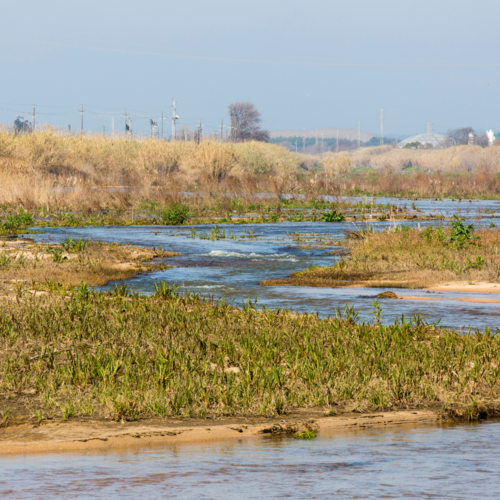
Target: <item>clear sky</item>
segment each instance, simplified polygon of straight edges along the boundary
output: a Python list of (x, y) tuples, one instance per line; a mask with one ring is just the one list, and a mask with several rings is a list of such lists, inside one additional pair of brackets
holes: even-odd
[[(26, 118), (33, 104), (37, 104), (37, 121), (80, 128), (80, 116), (75, 109), (84, 103), (84, 129), (110, 131), (113, 116), (116, 129), (122, 129), (124, 107), (135, 117), (134, 131), (148, 131), (149, 118), (157, 119), (162, 111), (170, 119), (172, 98), (177, 98), (179, 121), (193, 127), (201, 117), (205, 131), (211, 131), (227, 118), (227, 104), (239, 100), (254, 102), (262, 114), (267, 129), (289, 128), (298, 130), (331, 127), (356, 128), (359, 119), (363, 129), (378, 134), (380, 111), (383, 107), (385, 136), (423, 133), (429, 120), (437, 133), (460, 126), (500, 130), (500, 58), (498, 32), (500, 0), (428, 0), (342, 0), (210, 0), (120, 0), (25, 0), (18, 2), (2, 2), (0, 9), (0, 122), (13, 121), (19, 113)], [(166, 132), (170, 130), (170, 121), (165, 121)]]

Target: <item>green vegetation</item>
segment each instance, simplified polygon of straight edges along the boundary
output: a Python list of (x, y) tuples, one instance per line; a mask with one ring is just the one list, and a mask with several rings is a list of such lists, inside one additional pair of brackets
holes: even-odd
[(25, 229), (29, 226), (33, 224), (34, 220), (32, 214), (21, 209), (18, 213), (10, 214), (6, 214), (5, 218), (0, 222), (0, 233), (15, 233)]
[(162, 222), (167, 225), (180, 225), (186, 223), (190, 217), (189, 212), (189, 208), (186, 204), (175, 203), (168, 207), (164, 207), (162, 211), (161, 218)]
[(316, 433), (312, 431), (303, 431), (295, 434), (294, 437), (295, 439), (304, 440), (308, 440), (313, 439), (317, 437)]
[(337, 210), (333, 210), (330, 212), (325, 212), (322, 216), (320, 220), (323, 222), (340, 222), (345, 221), (345, 219), (344, 215), (339, 212), (335, 211)]
[(423, 146), (420, 142), (416, 141), (417, 142), (412, 142), (407, 144), (402, 148), (404, 149), (421, 149)]
[(402, 318), (392, 325), (358, 323), (356, 314), (349, 308), (335, 317), (322, 319), (313, 314), (295, 315), (285, 311), (257, 311), (249, 304), (239, 310), (221, 301), (205, 301), (194, 295), (177, 293), (167, 284), (158, 285), (154, 296), (146, 297), (122, 291), (98, 294), (81, 284), (78, 290), (66, 293), (67, 297), (20, 295), (17, 301), (0, 301), (0, 412), (11, 412), (13, 420), (37, 416), (38, 421), (54, 418), (63, 420), (83, 416), (129, 420), (153, 416), (217, 417), (222, 415), (275, 416), (299, 408), (316, 407), (335, 408), (334, 413), (403, 408), (432, 408), (463, 413), (464, 417), (477, 418), (480, 413), (498, 411), (500, 399), (500, 338), (489, 332), (465, 335), (428, 325), (420, 318)]
[(464, 224), (463, 220), (455, 217), (449, 228), (428, 226), (425, 230), (404, 226), (381, 232), (372, 232), (368, 230), (360, 230), (349, 232), (341, 243), (349, 253), (348, 258), (342, 258), (332, 266), (310, 269), (292, 274), (289, 278), (265, 281), (260, 284), (273, 286), (280, 285), (317, 286), (343, 286), (356, 284), (370, 287), (422, 288), (456, 280), (467, 281), (498, 282), (500, 278), (500, 229), (482, 229), (474, 232), (473, 224)]

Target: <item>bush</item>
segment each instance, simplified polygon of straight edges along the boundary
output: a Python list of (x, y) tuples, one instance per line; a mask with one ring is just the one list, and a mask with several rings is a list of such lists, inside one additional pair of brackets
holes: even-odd
[(182, 225), (190, 219), (189, 208), (188, 206), (180, 203), (175, 203), (169, 207), (164, 207), (162, 211), (161, 218), (162, 222), (167, 225)]
[(337, 210), (333, 210), (330, 212), (325, 212), (322, 216), (320, 220), (323, 222), (341, 222), (345, 220), (345, 218), (342, 213), (335, 211)]

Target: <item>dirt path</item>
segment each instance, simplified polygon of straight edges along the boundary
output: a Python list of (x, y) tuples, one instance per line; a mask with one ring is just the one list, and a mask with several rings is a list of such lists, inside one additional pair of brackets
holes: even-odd
[(438, 413), (426, 410), (383, 412), (365, 414), (346, 414), (329, 417), (322, 416), (314, 418), (315, 412), (297, 412), (297, 415), (271, 419), (254, 419), (188, 420), (183, 421), (172, 419), (160, 421), (123, 423), (97, 421), (79, 422), (61, 422), (35, 426), (27, 424), (12, 426), (0, 429), (0, 454), (18, 454), (73, 452), (114, 449), (163, 444), (197, 443), (271, 434), (287, 434), (291, 435), (304, 430), (327, 431), (356, 429), (392, 425), (430, 423), (436, 422), (442, 418)]

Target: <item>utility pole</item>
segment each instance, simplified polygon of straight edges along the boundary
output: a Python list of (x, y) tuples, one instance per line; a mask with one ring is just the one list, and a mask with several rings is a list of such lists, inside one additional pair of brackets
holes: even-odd
[(126, 110), (126, 107), (125, 109), (125, 113), (121, 115), (124, 116), (125, 122), (125, 135), (127, 135), (128, 127), (127, 117), (128, 117)]
[(199, 122), (198, 133), (198, 144), (200, 144), (202, 135), (202, 121), (200, 118)]
[(163, 139), (164, 135), (164, 129), (163, 131), (164, 121), (164, 117), (163, 112), (162, 110), (161, 117), (161, 139)]
[(130, 123), (129, 128), (130, 135), (132, 138), (133, 133), (132, 132), (132, 123), (134, 119), (135, 118), (131, 118), (133, 117), (129, 115), (129, 125)]
[(360, 148), (361, 140), (361, 123), (362, 122), (358, 121), (358, 149)]
[(339, 130), (337, 129), (336, 146), (336, 151), (338, 154), (339, 150)]
[(114, 131), (114, 116), (111, 120), (111, 134), (113, 137)]
[(380, 120), (380, 144), (382, 147), (383, 143), (383, 109), (381, 109)]
[(33, 112), (28, 114), (31, 116), (32, 116), (32, 127), (33, 133), (35, 130), (35, 117), (36, 117), (38, 113), (35, 112), (35, 105), (33, 105)]
[(83, 115), (86, 110), (83, 109), (83, 105), (81, 105), (81, 109), (80, 110), (76, 110), (81, 114), (81, 134), (83, 134)]
[(221, 120), (220, 136), (220, 142), (223, 142), (223, 120)]
[(179, 118), (176, 114), (176, 100), (177, 99), (173, 98), (173, 103), (172, 107), (173, 107), (172, 127), (172, 139), (175, 140), (176, 140), (176, 122)]

